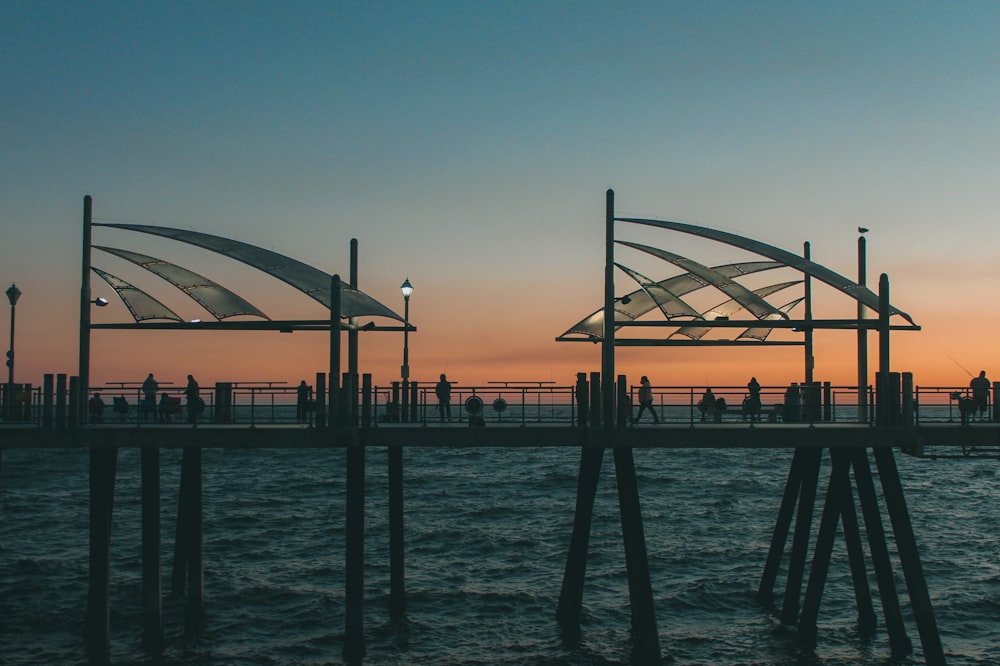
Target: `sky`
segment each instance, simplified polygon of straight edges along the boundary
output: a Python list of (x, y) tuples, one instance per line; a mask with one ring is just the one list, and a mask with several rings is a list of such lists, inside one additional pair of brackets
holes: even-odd
[[(913, 372), (917, 386), (965, 385), (981, 369), (1000, 380), (997, 306), (1000, 176), (1000, 4), (985, 2), (402, 2), (39, 2), (0, 0), (0, 287), (15, 283), (23, 293), (15, 311), (16, 381), (40, 383), (43, 373), (77, 374), (82, 198), (93, 196), (95, 221), (175, 226), (227, 237), (280, 252), (330, 273), (348, 274), (350, 239), (359, 242), (359, 288), (402, 315), (401, 282), (411, 280), (409, 359), (411, 380), (432, 383), (442, 372), (464, 386), (496, 381), (573, 381), (576, 373), (600, 370), (600, 345), (554, 341), (603, 301), (605, 191), (614, 189), (617, 215), (671, 220), (726, 230), (801, 254), (807, 241), (814, 261), (857, 280), (857, 226), (867, 227), (868, 285), (888, 274), (893, 305), (911, 315), (922, 329), (892, 334), (892, 370)], [(323, 333), (94, 331), (91, 383), (139, 381), (148, 373), (181, 386), (189, 372), (202, 381), (311, 381), (328, 366), (328, 339)], [(643, 373), (656, 385), (742, 385), (754, 374), (765, 387), (804, 379), (802, 347), (618, 349), (616, 369), (636, 384)], [(323, 307), (279, 282), (218, 255), (129, 232), (96, 229), (94, 241), (174, 261), (238, 292), (273, 318), (325, 318)], [(712, 265), (760, 257), (677, 234), (618, 224), (617, 237), (642, 242)], [(857, 382), (855, 333), (816, 334), (816, 379), (844, 385)], [(379, 386), (399, 378), (403, 335), (378, 331), (362, 334), (360, 366)], [(187, 318), (205, 317), (204, 310), (136, 267), (95, 251), (94, 264), (148, 290)], [(815, 317), (854, 317), (854, 301), (814, 283)], [(681, 271), (619, 247), (615, 259), (658, 281)], [(92, 292), (113, 302), (92, 314), (94, 322), (125, 322), (130, 315), (95, 276)], [(691, 300), (708, 309), (726, 298), (704, 292)], [(619, 296), (638, 287), (620, 271), (614, 285)], [(769, 340), (802, 339), (779, 330)], [(878, 365), (873, 334), (870, 368)]]

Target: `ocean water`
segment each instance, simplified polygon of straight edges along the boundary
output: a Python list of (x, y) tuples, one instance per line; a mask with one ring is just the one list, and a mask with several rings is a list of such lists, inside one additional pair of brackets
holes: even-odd
[[(368, 664), (511, 664), (630, 664), (629, 603), (612, 454), (605, 455), (591, 535), (580, 642), (563, 645), (555, 615), (573, 518), (579, 462), (579, 449), (409, 449), (405, 450), (406, 619), (389, 619), (388, 520), (385, 448), (367, 452), (365, 627)], [(142, 652), (139, 451), (120, 450), (113, 527), (111, 601), (112, 662), (210, 665), (343, 664), (345, 463), (344, 450), (205, 450), (204, 464), (206, 627), (197, 637), (184, 634), (183, 601), (169, 596), (180, 451), (161, 451), (165, 653), (155, 662)], [(822, 602), (816, 649), (802, 652), (771, 609), (760, 607), (755, 597), (792, 452), (761, 450), (641, 450), (635, 453), (661, 650), (677, 664), (854, 664), (923, 663), (922, 651), (897, 560), (894, 568), (914, 655), (893, 663), (882, 626), (871, 636), (859, 635), (847, 557), (839, 533)], [(86, 664), (82, 639), (88, 568), (88, 454), (84, 450), (4, 450), (0, 486), (0, 664)], [(1000, 516), (997, 503), (1000, 460), (978, 458), (925, 460), (896, 455), (945, 652), (950, 664), (994, 664), (1000, 657)], [(829, 468), (824, 460), (820, 502)], [(780, 600), (784, 569), (775, 590)]]

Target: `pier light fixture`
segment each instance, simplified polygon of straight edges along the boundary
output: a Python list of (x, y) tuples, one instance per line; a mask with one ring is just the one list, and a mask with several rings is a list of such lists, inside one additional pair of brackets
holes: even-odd
[(99, 307), (104, 307), (108, 305), (108, 300), (103, 297), (98, 297), (91, 301), (91, 303)]
[[(15, 318), (16, 304), (22, 293), (13, 283), (5, 292), (8, 298), (10, 305), (10, 339), (9, 348), (7, 355), (6, 364), (8, 368), (8, 385), (5, 394), (5, 409), (10, 410), (14, 410), (14, 398), (13, 394), (14, 374), (14, 348)], [(5, 411), (5, 416), (8, 416), (11, 412)]]
[(401, 377), (406, 385), (408, 382), (409, 372), (408, 357), (408, 333), (409, 325), (408, 321), (409, 317), (408, 314), (410, 297), (413, 291), (413, 287), (407, 277), (401, 285), (401, 290), (404, 300), (404, 333), (403, 362), (401, 368)]

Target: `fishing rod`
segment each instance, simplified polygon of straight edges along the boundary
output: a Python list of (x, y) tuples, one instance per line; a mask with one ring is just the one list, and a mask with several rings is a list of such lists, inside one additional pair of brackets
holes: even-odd
[(946, 356), (962, 369), (971, 377), (975, 377), (976, 376), (956, 360), (952, 357), (946, 353), (945, 354)]

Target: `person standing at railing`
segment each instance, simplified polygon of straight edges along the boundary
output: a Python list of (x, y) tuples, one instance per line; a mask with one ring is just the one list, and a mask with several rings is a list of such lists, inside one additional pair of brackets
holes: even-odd
[(972, 390), (972, 397), (975, 409), (979, 414), (979, 419), (983, 420), (988, 409), (989, 397), (989, 391), (991, 386), (991, 382), (986, 376), (986, 370), (981, 370), (979, 376), (973, 378), (970, 382), (970, 387)]
[(640, 386), (638, 394), (639, 404), (639, 410), (633, 423), (638, 423), (641, 419), (644, 412), (648, 409), (654, 419), (655, 424), (659, 422), (658, 416), (653, 406), (654, 395), (650, 382), (647, 376), (641, 376)]
[(152, 418), (155, 414), (157, 393), (159, 386), (152, 373), (149, 373), (147, 377), (144, 381), (141, 387), (143, 398), (140, 408), (140, 412), (147, 418)]
[(298, 423), (304, 423), (308, 422), (313, 392), (312, 387), (306, 384), (305, 380), (301, 380), (297, 388), (296, 419)]
[(187, 377), (188, 381), (185, 390), (186, 402), (186, 406), (189, 422), (195, 422), (204, 409), (204, 403), (200, 396), (200, 388), (198, 383), (190, 373)]
[(435, 393), (439, 402), (438, 407), (439, 415), (442, 422), (446, 420), (451, 422), (450, 402), (451, 398), (451, 383), (446, 379), (446, 374), (442, 373), (440, 379), (435, 388)]

